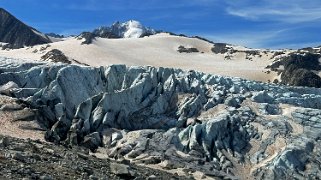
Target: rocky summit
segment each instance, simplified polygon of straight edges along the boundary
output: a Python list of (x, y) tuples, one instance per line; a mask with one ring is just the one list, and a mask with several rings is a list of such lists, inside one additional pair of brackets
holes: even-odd
[[(25, 106), (35, 111), (35, 119), (46, 132), (45, 139), (50, 142), (63, 145), (70, 148), (81, 146), (109, 159), (127, 161), (134, 164), (164, 171), (188, 178), (257, 179), (316, 179), (321, 177), (321, 147), (320, 143), (321, 133), (321, 90), (314, 88), (294, 87), (263, 83), (236, 78), (225, 77), (193, 71), (184, 71), (179, 69), (116, 65), (105, 67), (89, 67), (74, 65), (24, 62), (16, 59), (0, 58), (0, 94), (14, 98)], [(127, 166), (118, 165), (108, 169), (116, 173), (128, 172)], [(5, 156), (23, 160), (24, 154), (16, 155), (12, 152)], [(150, 178), (167, 178), (170, 176), (159, 173)], [(58, 150), (56, 159), (65, 155)], [(0, 164), (4, 162), (0, 157)]]
[(0, 42), (4, 43), (8, 43), (4, 46), (2, 46), (3, 49), (8, 48), (22, 48), (26, 46), (31, 46), (41, 44), (50, 43), (51, 41), (47, 36), (41, 33), (35, 29), (25, 24), (16, 18), (4, 9), (0, 8)]
[(140, 22), (133, 20), (132, 20), (122, 23), (118, 22), (118, 21), (114, 23), (110, 26), (102, 26), (96, 29), (95, 29), (91, 32), (82, 32), (79, 36), (78, 34), (78, 39), (85, 39), (85, 41), (81, 44), (91, 44), (95, 38), (99, 37), (102, 38), (112, 39), (131, 38), (143, 38), (143, 37), (157, 34), (163, 31), (158, 30), (155, 30), (151, 28), (143, 26)]
[(155, 30), (148, 27), (143, 26), (140, 22), (133, 20), (131, 20), (123, 23), (117, 22), (113, 23), (110, 27), (104, 26), (100, 27), (96, 29), (92, 32), (95, 36), (99, 37), (108, 38), (138, 38), (146, 36), (153, 35), (160, 32), (160, 31)]

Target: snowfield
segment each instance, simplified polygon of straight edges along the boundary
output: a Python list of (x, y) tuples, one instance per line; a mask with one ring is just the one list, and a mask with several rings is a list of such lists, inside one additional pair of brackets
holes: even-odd
[[(268, 74), (265, 67), (273, 62), (272, 57), (274, 53), (269, 52), (260, 56), (253, 56), (249, 61), (245, 52), (239, 52), (228, 55), (230, 60), (226, 59), (227, 54), (216, 54), (211, 51), (213, 44), (200, 39), (183, 37), (170, 35), (165, 33), (142, 38), (109, 39), (97, 38), (91, 45), (81, 45), (82, 41), (75, 38), (68, 38), (63, 41), (55, 42), (48, 45), (41, 45), (32, 47), (13, 50), (0, 50), (0, 56), (7, 57), (25, 59), (41, 60), (41, 56), (53, 49), (60, 49), (66, 56), (79, 62), (94, 66), (107, 66), (113, 64), (140, 65), (149, 65), (159, 67), (170, 67), (179, 68), (187, 70), (194, 70), (226, 76), (240, 77), (248, 79), (266, 82), (271, 81), (278, 76), (273, 72)], [(195, 48), (200, 51), (197, 53), (180, 53), (177, 51), (179, 46), (183, 46), (187, 48)], [(248, 50), (243, 47), (234, 47), (243, 50)], [(136, 33), (129, 33), (132, 37)], [(129, 26), (134, 26), (138, 25), (134, 23)], [(135, 32), (134, 28), (131, 32)]]

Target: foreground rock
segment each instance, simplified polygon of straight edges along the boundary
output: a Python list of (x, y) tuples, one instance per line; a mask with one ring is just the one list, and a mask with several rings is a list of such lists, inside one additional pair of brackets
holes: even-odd
[[(133, 163), (162, 169), (171, 172), (175, 171), (185, 176), (209, 178), (248, 179), (283, 179), (289, 177), (301, 179), (313, 179), (321, 176), (320, 164), (321, 160), (320, 152), (321, 102), (321, 89), (291, 87), (260, 83), (237, 78), (231, 78), (211, 75), (193, 71), (184, 71), (177, 69), (146, 67), (127, 67), (123, 65), (96, 68), (71, 65), (60, 65), (9, 63), (1, 60), (0, 77), (0, 85), (5, 85), (9, 82), (13, 82), (16, 86), (6, 86), (11, 96), (21, 100), (30, 107), (37, 110), (38, 122), (47, 128), (46, 140), (60, 144), (75, 146), (80, 145), (108, 156), (112, 159), (129, 161)], [(128, 171), (126, 167), (120, 166), (112, 171), (121, 174)]]
[(93, 155), (92, 155), (85, 149), (75, 147), (73, 148), (67, 148), (63, 146), (55, 145), (39, 141), (23, 140), (0, 135), (0, 178), (3, 179), (60, 179), (89, 179), (93, 180), (98, 179), (146, 179), (152, 175), (155, 175), (156, 179), (185, 179), (160, 170), (156, 170), (119, 162), (115, 162), (105, 159), (99, 159)]

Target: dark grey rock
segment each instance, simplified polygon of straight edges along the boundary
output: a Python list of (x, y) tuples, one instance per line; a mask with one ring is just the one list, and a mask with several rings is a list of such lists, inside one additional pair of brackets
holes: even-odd
[(228, 52), (229, 48), (228, 49), (227, 44), (223, 43), (215, 43), (213, 48), (211, 49), (213, 53), (218, 54), (224, 54), (224, 53)]
[(10, 143), (8, 138), (6, 137), (4, 137), (0, 139), (0, 146), (3, 147), (7, 147), (9, 144)]
[(88, 135), (84, 137), (83, 143), (83, 147), (84, 146), (88, 148), (93, 151), (95, 151), (100, 145), (101, 147), (102, 141), (100, 135), (98, 132), (94, 132), (94, 133)]
[(110, 26), (103, 26), (93, 30), (92, 32), (85, 32), (81, 33), (78, 37), (78, 39), (84, 38), (86, 40), (81, 44), (91, 44), (96, 37), (112, 39), (127, 38), (128, 34), (127, 33), (131, 27), (129, 27), (132, 22), (133, 22), (139, 26), (135, 28), (141, 29), (141, 34), (136, 34), (140, 36), (137, 38), (141, 38), (147, 36), (153, 35), (162, 32), (157, 30), (156, 30), (146, 27), (145, 27), (138, 22), (132, 20), (124, 23), (116, 22), (114, 23)]
[(192, 48), (194, 47), (190, 48), (187, 48), (183, 46), (179, 46), (177, 51), (180, 53), (196, 53), (200, 51), (196, 48)]
[(96, 35), (90, 32), (85, 32), (81, 33), (78, 37), (78, 39), (80, 39), (84, 38), (86, 40), (81, 43), (82, 44), (91, 44), (93, 41), (94, 39), (95, 41)]
[(263, 92), (259, 92), (253, 95), (252, 99), (254, 102), (261, 103), (266, 103), (270, 104), (274, 103), (274, 99), (275, 100), (267, 91), (261, 91)]
[[(319, 61), (320, 57), (320, 53), (318, 52), (306, 52), (308, 53), (303, 52), (303, 53), (298, 50), (298, 52), (291, 53), (290, 55), (283, 57), (282, 58), (271, 65), (267, 67), (274, 71), (278, 71), (278, 72), (283, 74), (281, 74), (281, 84), (289, 85), (294, 86), (304, 86), (320, 88), (321, 86), (321, 78), (316, 74), (312, 71), (317, 71), (321, 70), (321, 67)], [(284, 66), (283, 70), (277, 70), (281, 67), (279, 66)]]
[(125, 176), (131, 176), (130, 171), (130, 167), (127, 165), (115, 163), (111, 163), (110, 166), (111, 172), (116, 175)]
[(49, 37), (60, 38), (64, 38), (64, 35), (62, 35), (54, 33), (46, 33), (45, 35)]
[(264, 103), (260, 103), (259, 105), (258, 103), (259, 109), (261, 114), (266, 115), (277, 115), (281, 113), (281, 110), (277, 104), (270, 104)]
[(20, 21), (4, 9), (0, 8), (0, 42), (2, 42), (9, 43), (8, 48), (21, 48), (25, 46), (32, 46), (34, 45), (50, 43), (51, 42), (49, 38), (33, 28), (26, 25), (22, 22)]
[(311, 71), (301, 68), (296, 68), (295, 65), (288, 65), (286, 69), (281, 75), (282, 83), (289, 85), (296, 86), (306, 86), (320, 88), (321, 86), (321, 79), (318, 75)]
[(64, 55), (64, 53), (57, 49), (52, 49), (52, 50), (47, 52), (45, 55), (41, 56), (41, 59), (47, 61), (55, 62), (59, 62), (67, 64), (71, 64), (71, 62), (68, 57)]
[(242, 102), (243, 102), (244, 98), (245, 97), (239, 96), (230, 96), (226, 98), (225, 103), (227, 105), (233, 107), (238, 108), (240, 107)]

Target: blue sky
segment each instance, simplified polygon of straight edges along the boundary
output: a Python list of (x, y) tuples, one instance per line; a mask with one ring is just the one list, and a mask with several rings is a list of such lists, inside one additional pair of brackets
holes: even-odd
[(320, 34), (321, 26), (321, 0), (230, 0), (226, 1), (212, 0), (57, 0), (53, 1), (45, 0), (0, 0), (0, 7), (4, 8), (29, 25), (43, 32), (53, 32), (63, 34), (77, 34), (83, 31), (90, 30), (103, 25), (109, 25), (116, 21), (126, 21), (131, 19), (135, 19), (152, 28), (190, 35), (197, 35), (205, 37), (216, 42), (224, 42), (241, 45), (254, 48), (295, 48), (321, 45), (321, 38)]

